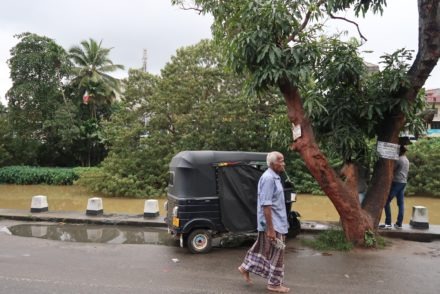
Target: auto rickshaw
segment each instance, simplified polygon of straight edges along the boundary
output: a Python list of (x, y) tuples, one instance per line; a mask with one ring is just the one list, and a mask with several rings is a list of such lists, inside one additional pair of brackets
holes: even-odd
[[(219, 151), (183, 151), (174, 156), (170, 162), (168, 190), (166, 206), (167, 214), (165, 219), (170, 233), (176, 238), (180, 240), (180, 246), (188, 248), (192, 253), (208, 253), (212, 247), (212, 239), (226, 233), (246, 233), (257, 232), (257, 188), (260, 177), (267, 168), (266, 159), (268, 153)], [(286, 175), (281, 175), (284, 188), (288, 221), (290, 226), (288, 237), (295, 237), (300, 231), (299, 213), (290, 209), (296, 195), (293, 191), (293, 186)]]

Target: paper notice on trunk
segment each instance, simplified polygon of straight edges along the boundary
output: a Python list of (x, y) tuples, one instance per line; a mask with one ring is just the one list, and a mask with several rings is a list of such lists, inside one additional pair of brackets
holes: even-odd
[(292, 132), (293, 140), (295, 141), (299, 138), (301, 137), (301, 126), (299, 125), (294, 125), (292, 122)]
[(399, 153), (400, 145), (391, 143), (378, 141), (377, 148), (377, 153), (378, 151), (380, 157), (382, 158), (394, 160), (398, 160), (399, 156)]

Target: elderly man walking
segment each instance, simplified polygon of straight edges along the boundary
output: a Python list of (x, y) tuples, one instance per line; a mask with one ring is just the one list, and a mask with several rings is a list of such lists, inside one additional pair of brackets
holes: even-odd
[(284, 170), (285, 165), (284, 160), (284, 156), (278, 152), (272, 152), (267, 155), (267, 163), (269, 168), (264, 172), (259, 181), (258, 186), (258, 205), (257, 209), (258, 237), (256, 241), (247, 253), (242, 264), (238, 268), (238, 269), (247, 283), (252, 283), (249, 273), (253, 273), (262, 277), (268, 279), (267, 289), (273, 292), (286, 293), (291, 290), (283, 285), (284, 269), (285, 234), (287, 234), (289, 226), (288, 224), (286, 210), (283, 187), (281, 181), (280, 175)]

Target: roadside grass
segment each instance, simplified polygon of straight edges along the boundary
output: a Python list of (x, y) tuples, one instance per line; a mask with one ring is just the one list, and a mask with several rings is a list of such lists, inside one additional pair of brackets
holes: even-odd
[(316, 250), (325, 251), (349, 251), (353, 248), (353, 244), (351, 242), (347, 242), (343, 230), (332, 229), (331, 230), (325, 231), (319, 234), (313, 239), (303, 239), (302, 241), (303, 245), (310, 247)]
[(392, 245), (392, 241), (377, 234), (376, 237), (377, 242), (376, 244), (376, 248), (380, 249), (384, 249), (384, 248)]
[[(303, 245), (307, 246), (319, 251), (349, 251), (353, 249), (354, 245), (346, 240), (344, 233), (341, 229), (330, 229), (332, 230), (325, 231), (315, 236), (311, 239), (303, 239), (302, 242)], [(383, 249), (388, 246), (391, 245), (391, 241), (377, 234), (375, 235), (371, 232), (366, 232), (365, 237), (365, 248), (372, 248)]]

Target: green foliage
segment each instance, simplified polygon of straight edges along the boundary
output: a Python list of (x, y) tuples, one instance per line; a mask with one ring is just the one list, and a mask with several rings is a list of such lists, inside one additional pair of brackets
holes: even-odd
[(363, 81), (366, 77), (366, 68), (358, 53), (359, 44), (355, 40), (346, 43), (334, 38), (322, 38), (320, 44), (321, 52), (319, 64), (316, 69), (310, 82), (301, 87), (304, 94), (304, 108), (311, 120), (319, 142), (329, 150), (335, 152), (345, 161), (362, 161), (368, 154), (367, 144), (368, 136), (364, 131), (370, 120), (359, 115), (365, 105), (362, 100), (364, 95), (361, 90)]
[(377, 241), (374, 232), (370, 230), (369, 230), (365, 232), (364, 237), (364, 246), (369, 247), (376, 247), (377, 243)]
[[(423, 109), (422, 103), (410, 103), (400, 94), (410, 85), (407, 78), (408, 64), (412, 57), (409, 50), (401, 49), (391, 54), (382, 56), (384, 67), (383, 71), (371, 74), (367, 70), (359, 54), (360, 43), (353, 39), (346, 42), (341, 41), (339, 35), (327, 37), (321, 35), (325, 17), (332, 13), (353, 8), (358, 16), (371, 10), (375, 13), (382, 13), (382, 9), (387, 3), (382, 0), (360, 1), (352, 0), (312, 1), (225, 1), (199, 0), (194, 2), (202, 11), (211, 13), (214, 17), (213, 33), (216, 40), (224, 50), (229, 65), (236, 73), (249, 75), (251, 90), (265, 90), (285, 84), (289, 84), (300, 89), (303, 106), (313, 126), (315, 136), (321, 145), (334, 152), (344, 161), (364, 163), (370, 158), (369, 141), (375, 138), (378, 128), (385, 118), (400, 109), (408, 116), (408, 127), (420, 129), (421, 121), (415, 114)], [(277, 111), (272, 122), (272, 143), (281, 134), (287, 134), (287, 138), (280, 141), (290, 141), (290, 131), (275, 131), (280, 128), (290, 128), (290, 124), (277, 118)], [(185, 2), (176, 0), (173, 4), (181, 4)]]
[(379, 235), (376, 235), (376, 248), (380, 249), (384, 249), (386, 247), (391, 245), (393, 243), (390, 240), (383, 237)]
[[(123, 66), (113, 64), (108, 57), (110, 49), (104, 48), (93, 40), (82, 42), (83, 48), (75, 47), (71, 49), (70, 55), (52, 39), (30, 33), (24, 33), (16, 36), (19, 40), (18, 44), (11, 49), (11, 57), (8, 61), (13, 83), (6, 96), (8, 100), (8, 108), (1, 113), (2, 130), (0, 132), (0, 165), (76, 166), (89, 166), (98, 164), (106, 155), (102, 133), (102, 121), (109, 118), (112, 112), (111, 100), (119, 89), (117, 80), (107, 74)], [(82, 104), (82, 97), (86, 89), (91, 93), (92, 99), (88, 105)], [(78, 66), (74, 68), (69, 58)]]
[(313, 240), (304, 240), (302, 241), (304, 245), (311, 247), (317, 250), (324, 251), (334, 250), (337, 251), (349, 251), (353, 248), (353, 244), (346, 240), (344, 232), (341, 230), (331, 229), (333, 230), (328, 230), (321, 233)]
[(73, 173), (77, 174), (80, 177), (84, 174), (95, 171), (99, 169), (98, 167), (75, 167), (71, 169), (75, 172)]
[(147, 198), (155, 198), (165, 196), (166, 178), (168, 165), (171, 158), (169, 156), (162, 158), (151, 152), (158, 150), (148, 150), (142, 149), (137, 152), (132, 150), (123, 154), (120, 152), (111, 152), (102, 164), (103, 168), (95, 168), (81, 174), (80, 178), (76, 183), (87, 187), (92, 191), (98, 191), (109, 196)]
[[(295, 184), (296, 191), (302, 193), (323, 194), (318, 184), (308, 171), (299, 156), (286, 150), (291, 141), (291, 130), (281, 98), (270, 89), (257, 96), (248, 95), (242, 91), (245, 81), (227, 71), (218, 50), (211, 43), (204, 41), (194, 46), (180, 49), (158, 77), (136, 70), (131, 70), (128, 78), (124, 83), (125, 93), (121, 103), (117, 103), (111, 120), (104, 124), (103, 139), (111, 150), (101, 168), (78, 182), (93, 190), (112, 195), (132, 197), (149, 197), (165, 194), (168, 166), (173, 155), (182, 150), (210, 149), (215, 150), (254, 150), (258, 151), (279, 150), (286, 154), (287, 170)], [(312, 83), (303, 87), (308, 99), (318, 101), (323, 107), (310, 107), (310, 116), (320, 117), (315, 126), (324, 150), (332, 166), (337, 169), (342, 166), (344, 158), (362, 159), (368, 167), (373, 160), (375, 144), (360, 130), (365, 130), (367, 118), (357, 119), (362, 108), (360, 102), (367, 100), (366, 95), (357, 100), (352, 95), (367, 77), (362, 60), (357, 55), (357, 42), (346, 44), (334, 39), (327, 39), (327, 54), (321, 56), (324, 65), (318, 75), (331, 77), (337, 70), (341, 76), (340, 80), (327, 81), (322, 77), (319, 83)], [(354, 121), (351, 127), (342, 118)], [(344, 55), (338, 56), (337, 51), (345, 51)], [(326, 118), (327, 108), (331, 117)], [(359, 138), (353, 136), (357, 131)], [(339, 153), (334, 150), (346, 150)]]
[(16, 36), (19, 40), (18, 44), (11, 49), (11, 57), (8, 61), (13, 84), (6, 95), (8, 102), (7, 119), (8, 123), (4, 147), (12, 157), (9, 163), (16, 164), (38, 164), (42, 155), (41, 148), (45, 148), (45, 153), (65, 155), (59, 145), (60, 138), (57, 129), (53, 128), (50, 123), (54, 118), (59, 108), (63, 106), (62, 80), (67, 79), (70, 67), (67, 57), (67, 53), (50, 38), (29, 33), (24, 33)]
[(81, 179), (78, 183), (86, 185), (93, 190), (98, 190), (110, 195), (138, 197), (151, 197), (164, 194), (167, 183), (168, 167), (171, 157), (183, 150), (223, 150), (266, 151), (271, 148), (268, 130), (269, 115), (282, 101), (279, 96), (269, 92), (264, 95), (249, 95), (243, 91), (245, 80), (227, 70), (218, 48), (208, 41), (202, 41), (196, 45), (179, 49), (162, 71), (160, 77), (134, 70), (130, 70), (128, 79), (124, 83), (125, 92), (121, 103), (116, 104), (115, 110), (109, 122), (105, 123), (104, 137), (110, 149), (110, 153), (102, 163), (101, 169), (87, 180)]
[(0, 125), (2, 126), (0, 129), (0, 167), (7, 165), (12, 161), (12, 155), (8, 150), (9, 145), (10, 147), (11, 136), (12, 136), (8, 119), (8, 114), (6, 109), (0, 102)]
[[(307, 168), (304, 162), (300, 157), (298, 153), (288, 152), (285, 157), (286, 167), (286, 172), (290, 175), (295, 187), (296, 193), (303, 193), (317, 195), (324, 195), (324, 193), (317, 182), (310, 173)], [(335, 170), (339, 170), (343, 164), (342, 160), (338, 154), (334, 152), (330, 149), (323, 145), (321, 148), (325, 154), (326, 154), (330, 164)]]
[(11, 73), (11, 77), (13, 84), (11, 89), (7, 93), (9, 115), (14, 127), (14, 131), (19, 135), (27, 136), (31, 139), (40, 140), (44, 138), (46, 133), (42, 131), (44, 122), (51, 119), (59, 106), (63, 102), (60, 88), (62, 79), (68, 77), (69, 65), (66, 52), (51, 39), (33, 34), (29, 33), (24, 33), (16, 36), (19, 40), (18, 44), (11, 49), (11, 57), (8, 61)]
[(7, 167), (0, 168), (0, 184), (17, 184), (21, 185), (34, 184), (62, 185), (70, 185), (79, 178), (78, 174), (74, 169), (62, 168), (47, 168), (24, 166), (11, 166)]
[(370, 230), (369, 230), (365, 232), (364, 239), (364, 246), (370, 248), (375, 248), (382, 249), (390, 245), (391, 242), (379, 235)]
[[(318, 57), (318, 53), (313, 35), (305, 32), (298, 33), (302, 22), (301, 8), (305, 10), (307, 6), (304, 1), (227, 1), (216, 5), (214, 1), (197, 1), (208, 11), (214, 15), (215, 21), (213, 27), (213, 33), (217, 41), (221, 43), (228, 57), (228, 63), (236, 72), (241, 73), (248, 69), (251, 73), (251, 84), (253, 89), (264, 89), (271, 85), (275, 85), (284, 80), (288, 80), (295, 84), (304, 79), (310, 74)], [(321, 9), (311, 9), (310, 19), (318, 19), (322, 14)], [(288, 46), (289, 38), (294, 35), (296, 43), (302, 46)], [(319, 28), (320, 24), (314, 24), (305, 31), (312, 32)]]
[(426, 195), (440, 197), (440, 138), (432, 138), (430, 139), (420, 139), (415, 143), (409, 146), (407, 156), (410, 162), (410, 166), (408, 178), (407, 193), (415, 195)]
[(329, 11), (336, 12), (350, 8), (353, 5), (355, 13), (357, 16), (361, 14), (364, 16), (370, 9), (375, 13), (383, 14), (383, 7), (386, 6), (386, 0), (328, 0), (327, 3), (327, 10)]
[[(382, 12), (382, 7), (386, 4), (384, 0), (358, 0), (308, 1), (304, 0), (292, 1), (262, 1), (256, 0), (236, 1), (195, 0), (194, 2), (202, 12), (214, 15), (213, 34), (217, 42), (221, 44), (225, 51), (230, 66), (238, 73), (245, 71), (251, 72), (252, 85), (254, 89), (262, 89), (288, 81), (292, 84), (298, 85), (312, 73), (319, 59), (319, 49), (316, 43), (316, 32), (321, 29), (324, 18), (331, 12), (342, 11), (354, 6), (356, 14), (365, 14), (370, 8), (375, 12)], [(187, 1), (179, 0), (173, 0), (172, 3), (176, 5), (183, 5)]]
[[(409, 88), (409, 82), (407, 78), (409, 67), (408, 61), (412, 58), (410, 50), (401, 49), (392, 54), (381, 56), (385, 67), (381, 72), (368, 73), (364, 64), (357, 51), (360, 44), (354, 41), (346, 43), (334, 39), (330, 39), (322, 44), (324, 49), (321, 62), (317, 69), (317, 83), (312, 85), (304, 85), (304, 106), (310, 117), (318, 139), (327, 149), (337, 153), (345, 161), (353, 161), (367, 163), (373, 150), (369, 147), (370, 140), (375, 139), (377, 130), (384, 119), (396, 110), (401, 110), (407, 116), (407, 129), (423, 132), (423, 122), (417, 114), (425, 108), (423, 95), (419, 95), (414, 103), (409, 103), (401, 94), (403, 89)], [(320, 107), (307, 108), (310, 99), (319, 101)]]
[[(382, 13), (382, 7), (386, 5), (385, 1), (326, 1), (322, 8), (309, 1), (258, 1), (254, 0), (221, 2), (206, 0), (195, 1), (203, 11), (213, 13), (215, 20), (213, 30), (214, 36), (227, 53), (228, 60), (233, 69), (239, 73), (250, 72), (251, 87), (257, 90), (288, 83), (300, 87), (304, 108), (311, 119), (317, 138), (339, 152), (344, 160), (357, 160), (368, 156), (367, 143), (369, 139), (374, 138), (377, 127), (387, 115), (397, 107), (407, 114), (414, 114), (424, 108), (418, 103), (407, 103), (405, 97), (401, 97), (400, 93), (410, 85), (407, 79), (408, 61), (412, 58), (410, 50), (401, 49), (392, 54), (383, 56), (384, 70), (373, 75), (368, 74), (358, 51), (360, 44), (356, 41), (342, 42), (338, 36), (330, 37), (319, 37), (321, 24), (327, 13), (336, 12), (353, 7), (357, 15), (371, 10)], [(305, 12), (308, 12), (309, 23), (304, 27)], [(409, 125), (413, 125), (415, 116), (409, 121)], [(177, 4), (183, 1), (173, 1)]]
[(121, 102), (115, 104), (115, 111), (110, 120), (104, 124), (104, 131), (103, 135), (111, 151), (102, 164), (102, 168), (93, 170), (82, 176), (78, 183), (86, 186), (93, 191), (99, 191), (111, 196), (132, 197), (152, 197), (163, 196), (166, 183), (167, 166), (171, 158), (170, 139), (162, 129), (148, 128), (148, 121), (155, 115), (157, 106), (152, 99), (152, 95), (158, 81), (158, 77), (138, 70), (130, 70), (128, 79), (124, 81), (125, 94)]

